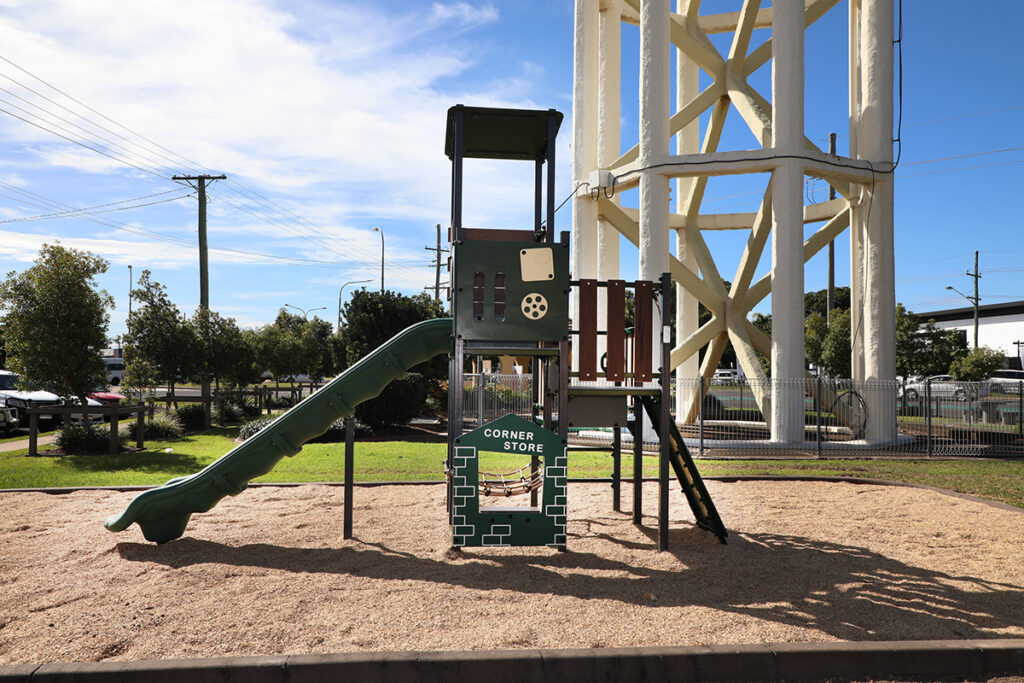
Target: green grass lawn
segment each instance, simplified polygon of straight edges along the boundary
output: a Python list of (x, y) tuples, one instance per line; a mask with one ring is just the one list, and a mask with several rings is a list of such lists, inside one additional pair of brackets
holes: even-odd
[[(231, 450), (238, 428), (220, 428), (176, 440), (147, 442), (147, 450), (111, 456), (43, 456), (28, 458), (25, 450), (0, 453), (0, 488), (68, 487), (103, 485), (159, 485), (171, 478), (194, 473)], [(1024, 460), (854, 460), (724, 460), (702, 459), (697, 466), (705, 476), (756, 475), (790, 475), (874, 478), (936, 486), (1024, 507)], [(355, 452), (356, 481), (442, 481), (446, 444), (438, 442), (376, 441), (356, 441)], [(283, 459), (272, 472), (255, 481), (264, 482), (335, 482), (343, 479), (344, 444), (310, 444), (296, 457)], [(568, 475), (572, 478), (610, 477), (612, 462), (607, 452), (570, 453)], [(516, 456), (490, 456), (481, 466), (484, 471), (509, 472), (528, 463), (527, 459)], [(644, 476), (657, 476), (657, 458), (645, 457)], [(632, 453), (623, 453), (622, 472), (627, 476), (632, 473)]]

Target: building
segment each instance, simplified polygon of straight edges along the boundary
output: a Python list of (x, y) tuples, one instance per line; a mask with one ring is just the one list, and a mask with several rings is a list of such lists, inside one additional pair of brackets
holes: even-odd
[[(1017, 359), (1019, 364), (1021, 357), (1021, 345), (1024, 345), (1024, 301), (982, 305), (978, 307), (978, 342), (980, 346), (986, 346), (1000, 351), (1010, 359)], [(968, 307), (917, 313), (923, 320), (932, 320), (938, 329), (961, 329), (966, 333), (969, 345), (973, 345), (974, 333), (974, 307)]]

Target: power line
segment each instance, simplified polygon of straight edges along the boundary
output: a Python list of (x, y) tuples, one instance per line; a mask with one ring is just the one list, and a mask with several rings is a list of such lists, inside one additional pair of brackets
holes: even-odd
[(180, 190), (170, 190), (143, 197), (76, 209), (32, 216), (0, 220), (0, 224), (44, 220), (69, 217), (76, 217), (80, 214), (95, 214), (127, 210), (151, 206), (179, 200), (191, 196), (191, 192), (160, 200), (125, 206), (116, 205), (137, 201), (144, 198), (167, 194), (171, 192), (176, 192)]

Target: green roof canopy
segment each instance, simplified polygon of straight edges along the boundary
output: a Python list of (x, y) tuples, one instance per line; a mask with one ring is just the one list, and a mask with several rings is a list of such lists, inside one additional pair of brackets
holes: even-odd
[(473, 107), (455, 105), (448, 110), (446, 131), (445, 152), (449, 158), (453, 158), (455, 149), (455, 112), (463, 111), (463, 158), (515, 159), (528, 160), (545, 159), (548, 145), (548, 121), (554, 119), (554, 131), (556, 135), (564, 115), (555, 110), (531, 110)]

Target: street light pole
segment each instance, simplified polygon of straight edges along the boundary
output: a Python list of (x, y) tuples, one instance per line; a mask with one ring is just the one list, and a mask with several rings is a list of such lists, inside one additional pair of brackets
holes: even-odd
[(297, 306), (292, 305), (288, 304), (283, 305), (288, 308), (293, 308), (301, 312), (302, 312), (304, 320), (306, 320), (309, 312), (312, 312), (318, 310), (325, 310), (328, 308), (325, 306), (308, 309), (303, 309)]
[(974, 348), (978, 349), (979, 329), (979, 304), (980, 298), (977, 294), (973, 297), (966, 294), (951, 286), (946, 286), (945, 289), (953, 291), (972, 303), (974, 318)]
[(385, 245), (384, 234), (382, 229), (378, 227), (374, 227), (373, 230), (380, 233), (381, 241), (381, 292), (383, 295), (384, 289), (384, 257), (385, 253), (384, 251)]
[(337, 327), (339, 331), (341, 327), (343, 300), (342, 295), (344, 288), (349, 285), (356, 284), (361, 284), (371, 282), (371, 280), (361, 280), (359, 281), (350, 281), (343, 284), (339, 290), (338, 307), (338, 320)]

